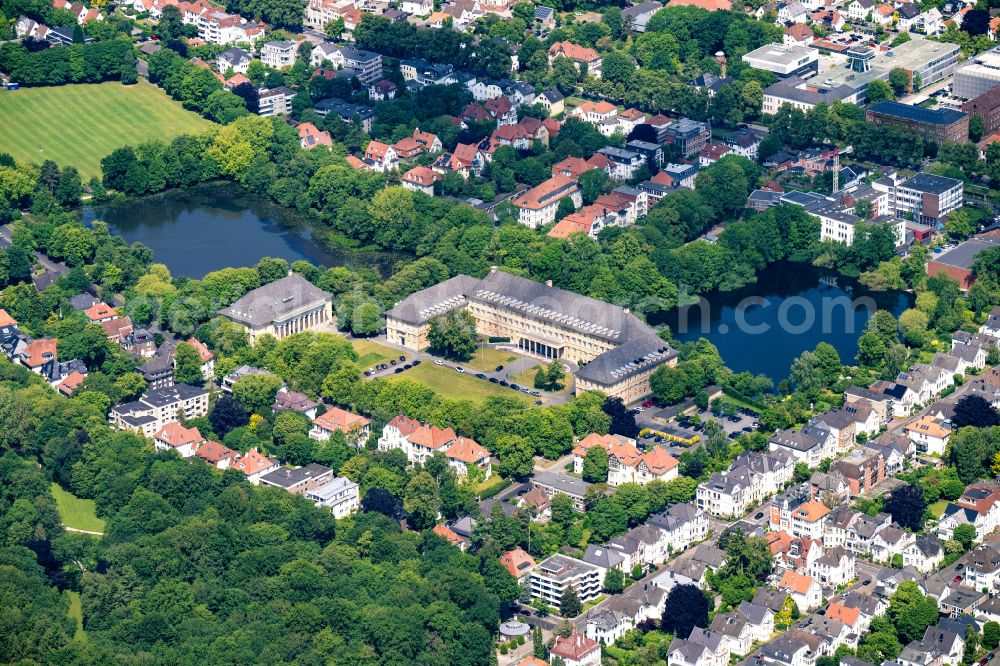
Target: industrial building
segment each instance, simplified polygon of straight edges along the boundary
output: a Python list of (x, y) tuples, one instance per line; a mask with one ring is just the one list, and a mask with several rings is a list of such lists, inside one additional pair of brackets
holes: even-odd
[(954, 79), (953, 94), (957, 97), (969, 100), (977, 98), (992, 89), (1000, 85), (1000, 46), (994, 48), (975, 56), (954, 70)]

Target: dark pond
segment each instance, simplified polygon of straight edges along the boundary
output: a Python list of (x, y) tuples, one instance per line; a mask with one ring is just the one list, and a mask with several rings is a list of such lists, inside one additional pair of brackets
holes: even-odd
[(175, 190), (135, 200), (85, 207), (82, 214), (84, 222), (103, 220), (128, 242), (138, 241), (154, 250), (154, 261), (167, 265), (173, 275), (200, 278), (207, 273), (227, 267), (253, 266), (263, 257), (283, 258), (289, 261), (304, 260), (323, 266), (347, 266), (373, 268), (386, 276), (394, 263), (404, 257), (394, 253), (341, 250), (323, 251), (311, 238), (311, 226), (306, 217), (232, 184), (212, 183), (181, 190)]
[(737, 372), (746, 371), (765, 374), (777, 382), (787, 377), (792, 360), (806, 350), (812, 350), (820, 342), (827, 342), (837, 349), (843, 362), (852, 363), (857, 350), (857, 340), (875, 309), (886, 310), (897, 316), (914, 302), (911, 294), (896, 291), (872, 292), (856, 281), (807, 264), (780, 262), (770, 266), (760, 273), (756, 283), (735, 291), (710, 293), (694, 306), (672, 310), (650, 319), (650, 323), (669, 325), (678, 341), (689, 341), (704, 337), (717, 347), (727, 366)]

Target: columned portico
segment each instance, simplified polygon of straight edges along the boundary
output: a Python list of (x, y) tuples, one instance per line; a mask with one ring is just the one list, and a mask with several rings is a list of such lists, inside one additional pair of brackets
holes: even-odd
[(561, 343), (543, 342), (527, 338), (521, 338), (518, 342), (518, 347), (529, 354), (546, 359), (559, 359), (562, 355), (563, 346)]
[(320, 307), (300, 314), (281, 323), (276, 322), (274, 328), (275, 332), (275, 336), (279, 339), (298, 333), (309, 330), (324, 323), (329, 319), (326, 307)]

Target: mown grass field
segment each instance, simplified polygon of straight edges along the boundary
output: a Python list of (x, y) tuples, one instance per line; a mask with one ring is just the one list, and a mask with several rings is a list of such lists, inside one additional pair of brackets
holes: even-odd
[(83, 618), (81, 598), (79, 592), (68, 590), (65, 592), (68, 597), (70, 603), (68, 613), (69, 617), (75, 621), (76, 627), (74, 638), (84, 643), (89, 642), (87, 635), (83, 627)]
[(75, 166), (85, 181), (93, 176), (100, 176), (100, 160), (117, 148), (156, 139), (169, 139), (184, 133), (199, 133), (212, 126), (211, 122), (187, 110), (154, 85), (144, 82), (129, 86), (113, 82), (97, 84), (85, 84), (0, 91), (0, 152), (10, 153), (16, 160), (39, 164), (48, 158), (63, 166)]
[(408, 379), (422, 383), (430, 387), (443, 397), (456, 400), (470, 400), (478, 404), (488, 397), (496, 395), (512, 397), (527, 403), (530, 397), (523, 394), (487, 381), (478, 379), (474, 376), (467, 373), (459, 373), (452, 368), (437, 366), (430, 362), (425, 361), (420, 365), (397, 375), (391, 375), (389, 380)]
[(404, 353), (371, 340), (365, 339), (352, 339), (351, 343), (359, 357), (357, 364), (362, 370), (379, 363), (386, 362), (391, 358), (397, 358)]
[(52, 483), (51, 488), (63, 525), (70, 528), (91, 532), (105, 532), (105, 521), (96, 516), (94, 500), (82, 499), (63, 489), (57, 483)]
[(505, 351), (488, 347), (480, 347), (469, 361), (461, 365), (467, 368), (472, 368), (481, 372), (493, 372), (495, 368), (502, 365), (505, 366), (516, 360), (517, 356)]

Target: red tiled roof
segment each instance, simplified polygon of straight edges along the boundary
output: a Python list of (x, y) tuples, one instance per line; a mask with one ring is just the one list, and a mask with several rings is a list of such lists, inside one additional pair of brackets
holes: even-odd
[(566, 660), (579, 661), (596, 650), (600, 650), (600, 645), (595, 641), (579, 633), (574, 628), (568, 637), (561, 637), (557, 638), (555, 645), (551, 648), (550, 653)]
[(211, 440), (207, 440), (198, 447), (195, 452), (195, 456), (213, 465), (217, 464), (223, 460), (229, 459), (231, 461), (237, 457), (238, 453), (220, 443)]
[(475, 464), (490, 456), (489, 451), (480, 445), (473, 439), (463, 437), (459, 437), (448, 448), (445, 453), (447, 457), (453, 459), (469, 464)]
[(573, 60), (583, 62), (592, 62), (600, 59), (599, 54), (592, 49), (578, 45), (568, 41), (564, 41), (553, 43), (549, 49), (549, 55), (553, 57), (560, 56), (564, 56)]
[(117, 311), (109, 305), (103, 302), (99, 302), (86, 309), (84, 313), (87, 317), (93, 321), (99, 321), (111, 317), (117, 316)]
[(58, 385), (58, 390), (65, 395), (71, 395), (79, 386), (86, 379), (86, 375), (78, 371), (74, 370)]
[(709, 11), (728, 10), (732, 10), (732, 3), (728, 0), (671, 0), (668, 6), (695, 6)]
[(500, 564), (515, 578), (520, 578), (526, 574), (528, 570), (534, 567), (536, 563), (530, 555), (520, 547), (517, 547), (512, 550), (505, 553), (499, 558)]
[(9, 314), (6, 310), (0, 308), (0, 327), (15, 326), (17, 325), (17, 321), (12, 317)]
[(362, 428), (370, 423), (369, 419), (337, 407), (330, 407), (325, 413), (316, 417), (314, 423), (324, 429), (329, 431), (338, 430), (345, 432), (349, 432), (353, 427)]
[(244, 454), (232, 465), (247, 476), (251, 476), (271, 467), (275, 467), (277, 463), (269, 459), (255, 449), (252, 449)]
[(154, 439), (164, 443), (175, 448), (189, 444), (194, 444), (205, 440), (197, 428), (187, 428), (177, 422), (172, 422), (165, 425), (154, 435)]
[(32, 368), (41, 366), (48, 361), (57, 358), (57, 340), (52, 338), (44, 338), (31, 341), (21, 352), (21, 356), (25, 365)]
[(198, 353), (201, 360), (204, 363), (214, 359), (214, 355), (208, 348), (206, 344), (195, 338), (192, 338), (187, 341)]
[(453, 545), (460, 545), (463, 541), (462, 537), (446, 526), (438, 524), (432, 530), (434, 533), (443, 538)]

